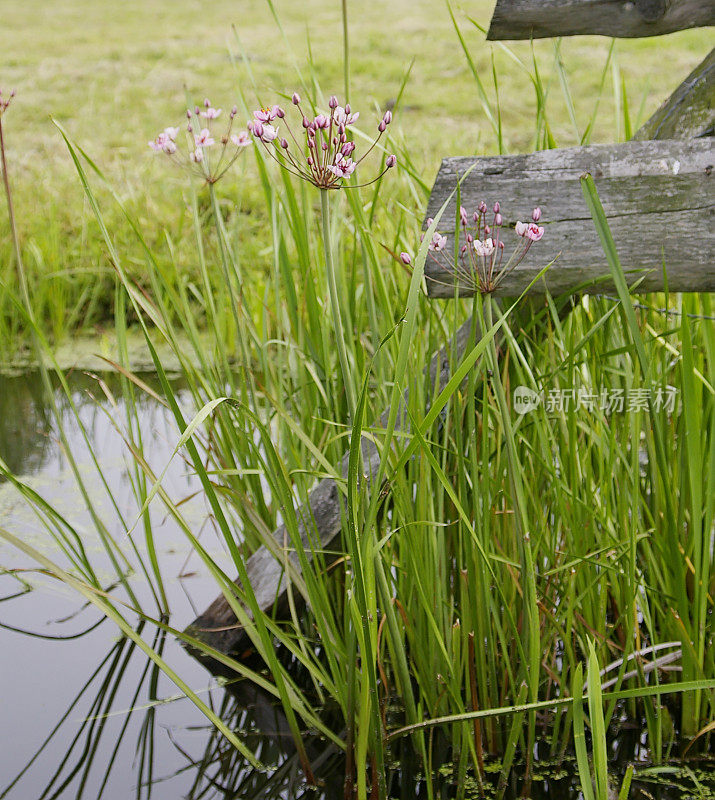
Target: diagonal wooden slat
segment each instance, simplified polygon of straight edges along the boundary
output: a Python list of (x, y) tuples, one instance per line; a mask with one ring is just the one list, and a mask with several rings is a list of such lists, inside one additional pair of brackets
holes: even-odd
[(634, 135), (635, 140), (700, 138), (715, 135), (715, 47), (709, 54), (688, 76), (683, 82)]

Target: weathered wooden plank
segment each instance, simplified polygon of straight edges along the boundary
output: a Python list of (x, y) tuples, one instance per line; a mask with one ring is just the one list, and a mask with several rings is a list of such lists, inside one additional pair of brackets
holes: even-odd
[(715, 135), (715, 47), (710, 53), (688, 76), (685, 80), (634, 135), (633, 140), (672, 139), (698, 138)]
[[(529, 217), (532, 207), (539, 206), (546, 231), (542, 240), (530, 250), (525, 259), (503, 281), (495, 294), (511, 297), (520, 294), (543, 266), (556, 259), (544, 278), (531, 292), (559, 294), (585, 284), (583, 291), (599, 292), (613, 287), (600, 279), (609, 274), (601, 245), (584, 200), (579, 179), (585, 171), (593, 175), (625, 269), (632, 272), (633, 279), (644, 277), (640, 291), (663, 289), (662, 267), (665, 262), (671, 291), (715, 291), (715, 203), (713, 169), (715, 162), (715, 144), (711, 139), (637, 142), (543, 151), (528, 155), (481, 158), (448, 158), (443, 161), (430, 197), (426, 217), (434, 216), (466, 172), (474, 167), (461, 184), (461, 204), (471, 211), (484, 199), (489, 205), (499, 200), (505, 228)], [(425, 272), (428, 292), (431, 297), (454, 297), (454, 278), (445, 254), (454, 252), (452, 243), (428, 261)], [(508, 249), (519, 241), (514, 231), (506, 230), (502, 235)], [(442, 218), (454, 221), (456, 208), (454, 199)], [(470, 295), (474, 291), (461, 282), (459, 294)], [(451, 240), (452, 227), (443, 230)]]
[(715, 4), (710, 0), (497, 0), (487, 37), (490, 40), (511, 40), (591, 34), (622, 38), (648, 37), (696, 27), (715, 25)]
[[(259, 605), (264, 610), (275, 608), (278, 619), (287, 612), (287, 585), (283, 565), (285, 559), (283, 548), (290, 546), (286, 526), (280, 526), (274, 533), (276, 545), (273, 553), (266, 547), (259, 548), (247, 561), (246, 568)], [(324, 551), (340, 546), (341, 516), (341, 496), (337, 485), (333, 479), (322, 479), (309, 495), (308, 507), (299, 508), (301, 537), (310, 560), (310, 541), (319, 542)], [(237, 624), (236, 618), (222, 593), (185, 631), (223, 653), (236, 653), (245, 641), (244, 632)], [(461, 357), (467, 344), (472, 324), (470, 318), (459, 328), (452, 342), (433, 356), (428, 367), (432, 384), (437, 381), (442, 389), (449, 379), (450, 353), (454, 353), (457, 358)], [(363, 439), (364, 472), (374, 476), (379, 468), (380, 458), (375, 444), (371, 440)], [(222, 672), (220, 666), (197, 651), (191, 652), (215, 671)], [(349, 453), (345, 453), (340, 466), (342, 474), (347, 475)], [(388, 410), (381, 417), (379, 424), (384, 427), (387, 422)], [(297, 556), (291, 552), (290, 559), (297, 566)]]

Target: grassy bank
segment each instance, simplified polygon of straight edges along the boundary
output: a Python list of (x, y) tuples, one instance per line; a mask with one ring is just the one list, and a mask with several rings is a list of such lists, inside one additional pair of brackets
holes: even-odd
[[(50, 4), (31, 0), (9, 14), (0, 30), (4, 86), (19, 90), (12, 116), (6, 121), (9, 159), (32, 297), (46, 332), (57, 342), (69, 331), (103, 325), (113, 313), (114, 278), (97, 226), (89, 217), (61, 138), (49, 117), (55, 117), (94, 159), (142, 223), (157, 258), (167, 261), (165, 235), (169, 234), (178, 254), (180, 275), (187, 280), (197, 278), (196, 261), (185, 256), (190, 239), (191, 220), (184, 179), (153, 158), (145, 143), (163, 126), (178, 123), (187, 96), (198, 102), (208, 93), (216, 104), (230, 107), (242, 91), (251, 103), (280, 91), (290, 93), (299, 83), (296, 66), (328, 92), (343, 85), (340, 2), (276, 3), (275, 10), (286, 36), (284, 40), (268, 5), (260, 0), (152, 3), (128, 2), (117, 8), (76, 0)], [(499, 146), (445, 5), (399, 0), (386, 5), (374, 2), (349, 7), (351, 100), (362, 109), (383, 108), (396, 97), (411, 61), (415, 59), (392, 133), (397, 146), (403, 145), (424, 183), (430, 186), (441, 156), (496, 152)], [(615, 141), (624, 136), (621, 78), (626, 91), (633, 125), (648, 115), (708, 50), (708, 31), (688, 31), (655, 40), (619, 41), (605, 79), (592, 141)], [(492, 73), (492, 55), (497, 68), (504, 151), (528, 152), (538, 145), (530, 44), (521, 42), (509, 46), (529, 70), (524, 70), (498, 45), (488, 45), (466, 15), (487, 26), (492, 5), (482, 1), (453, 7), (458, 24), (491, 103), (496, 107)], [(562, 41), (561, 55), (579, 125), (574, 129), (555, 65), (554, 44), (547, 40), (534, 44), (542, 79), (548, 91), (548, 123), (554, 142), (562, 146), (578, 143), (592, 114), (611, 42), (597, 36)], [(238, 214), (245, 237), (244, 252), (255, 273), (263, 275), (269, 264), (265, 209), (258, 196), (256, 168), (249, 158), (220, 188), (228, 211)], [(25, 340), (22, 323), (4, 291), (0, 296), (0, 359), (8, 360)], [(0, 279), (5, 287), (17, 289), (4, 214), (0, 226)], [(144, 258), (129, 235), (118, 241), (133, 275), (141, 280)], [(108, 207), (108, 222), (121, 238), (118, 212)], [(424, 192), (412, 206), (417, 214)]]

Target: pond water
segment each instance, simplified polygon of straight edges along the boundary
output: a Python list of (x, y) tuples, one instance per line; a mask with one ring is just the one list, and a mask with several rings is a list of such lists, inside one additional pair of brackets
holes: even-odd
[[(130, 640), (119, 636), (117, 628), (63, 584), (40, 572), (29, 558), (0, 540), (0, 661), (2, 737), (0, 751), (0, 800), (158, 798), (309, 798), (336, 800), (343, 797), (340, 755), (316, 738), (307, 745), (323, 785), (319, 791), (306, 790), (283, 715), (267, 698), (244, 684), (222, 685), (182, 649), (173, 636), (165, 636), (148, 621), (140, 630), (184, 680), (248, 742), (269, 772), (255, 771), (213, 732), (203, 716)], [(58, 437), (59, 425), (46, 403), (39, 374), (30, 373), (17, 377), (0, 377), (0, 457), (15, 475), (54, 506), (78, 530), (105, 587), (110, 585), (113, 574)], [(71, 398), (118, 508), (114, 507), (90, 458), (90, 452), (68, 400), (58, 389), (55, 394), (59, 418), (93, 504), (103, 520), (115, 520), (109, 533), (120, 538), (135, 520), (139, 506), (132, 488), (133, 472), (127, 449), (114, 425), (126, 426), (126, 409), (116, 377), (103, 375), (104, 393), (95, 378), (77, 372), (71, 376)], [(155, 502), (152, 506), (152, 523), (174, 628), (182, 629), (215, 597), (216, 589), (180, 529)], [(215, 560), (230, 573), (234, 568), (211, 527), (209, 512), (188, 466), (178, 457), (173, 459), (163, 484), (174, 501), (183, 500), (182, 511)], [(12, 482), (0, 480), (0, 525), (62, 564), (62, 553)], [(137, 414), (151, 467), (158, 475), (169, 461), (179, 435), (168, 410), (145, 395), (137, 400)], [(680, 769), (656, 775), (638, 785), (631, 796), (663, 798), (714, 797), (712, 761), (692, 763), (692, 776)], [(578, 798), (579, 792), (571, 758), (555, 767), (544, 757), (530, 793), (534, 797)], [(427, 797), (426, 788), (409, 753), (396, 751), (391, 796), (403, 798)], [(438, 778), (443, 798), (458, 796), (456, 782), (447, 751)], [(620, 739), (622, 762), (636, 758), (641, 734), (633, 725)], [(137, 573), (130, 582), (144, 608), (155, 608), (147, 582)], [(190, 399), (179, 383), (173, 387), (188, 410)], [(523, 787), (516, 781), (507, 796), (517, 796)], [(472, 781), (466, 797), (476, 796)]]
[[(84, 604), (82, 598), (52, 578), (36, 572), (7, 572), (34, 568), (31, 560), (3, 542), (0, 546), (0, 621), (3, 736), (0, 751), (0, 797), (27, 800), (43, 797), (168, 798), (187, 796), (195, 778), (192, 761), (200, 761), (213, 741), (204, 718), (189, 700), (177, 699), (178, 689), (107, 621), (99, 624), (99, 611)], [(110, 580), (110, 565), (92, 525), (58, 438), (58, 426), (43, 398), (41, 376), (33, 373), (19, 377), (0, 377), (0, 456), (21, 480), (47, 500), (77, 528), (94, 566)], [(132, 523), (138, 508), (131, 486), (132, 472), (126, 449), (112, 423), (125, 424), (125, 405), (119, 398), (114, 405), (102, 396), (95, 379), (76, 373), (71, 377), (71, 395), (119, 508)], [(216, 595), (215, 583), (201, 578), (201, 565), (176, 525), (157, 509), (153, 525), (171, 613), (170, 625), (183, 629)], [(60, 551), (15, 487), (0, 481), (0, 525), (63, 564)], [(173, 499), (189, 498), (182, 507), (184, 516), (194, 522), (211, 554), (230, 572), (230, 563), (206, 522), (208, 513), (186, 466), (176, 458), (163, 481)], [(59, 391), (55, 394), (63, 427), (97, 511), (105, 521), (116, 518), (67, 399)], [(167, 409), (147, 398), (137, 400), (143, 435), (150, 438), (149, 459), (157, 474), (169, 460), (179, 435)], [(162, 643), (164, 657), (202, 698), (218, 706), (224, 702), (224, 689), (169, 636)], [(152, 609), (152, 596), (140, 574), (130, 581), (144, 607)], [(148, 623), (141, 633), (151, 643), (158, 635)], [(121, 537), (125, 529), (118, 519), (110, 534)], [(105, 377), (109, 390), (119, 395), (117, 381)]]

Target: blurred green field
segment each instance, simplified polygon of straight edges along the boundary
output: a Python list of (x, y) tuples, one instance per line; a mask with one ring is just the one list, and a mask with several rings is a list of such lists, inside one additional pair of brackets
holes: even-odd
[[(230, 108), (241, 89), (250, 103), (257, 96), (267, 101), (298, 86), (297, 69), (315, 76), (322, 92), (342, 94), (343, 80), (341, 3), (336, 0), (276, 1), (274, 13), (266, 0), (240, 0), (98, 3), (81, 0), (28, 0), (4, 15), (0, 38), (3, 60), (0, 87), (17, 89), (17, 97), (5, 120), (11, 176), (33, 297), (49, 334), (59, 340), (67, 331), (102, 323), (112, 312), (112, 278), (96, 228), (86, 212), (82, 192), (64, 144), (50, 117), (54, 117), (96, 162), (139, 217), (152, 244), (163, 241), (165, 227), (179, 243), (186, 234), (185, 178), (151, 153), (146, 143), (162, 127), (180, 122), (187, 95), (197, 101), (209, 95), (215, 104)], [(351, 102), (367, 119), (394, 99), (413, 57), (415, 62), (392, 130), (396, 149), (406, 148), (425, 182), (430, 185), (442, 155), (494, 153), (498, 147), (445, 4), (396, 0), (389, 3), (349, 1)], [(645, 118), (705, 55), (711, 43), (710, 30), (695, 30), (656, 39), (618, 41), (605, 84), (592, 141), (623, 139), (621, 74), (634, 126)], [(454, 14), (493, 103), (492, 57), (499, 80), (499, 100), (505, 149), (512, 153), (534, 149), (535, 96), (529, 75), (499, 44), (489, 44), (468, 17), (487, 27), (493, 3), (480, 1), (453, 5)], [(581, 37), (561, 42), (561, 56), (573, 99), (578, 130), (574, 129), (555, 66), (555, 42), (539, 41), (534, 46), (542, 79), (548, 88), (549, 127), (558, 146), (577, 144), (594, 107), (611, 41), (600, 37)], [(243, 224), (246, 257), (260, 263), (268, 244), (250, 156), (220, 188), (245, 210)], [(6, 358), (24, 329), (4, 291), (0, 296), (2, 357)], [(0, 219), (0, 280), (9, 289), (15, 284), (4, 211)], [(115, 210), (107, 216), (129, 263), (141, 270), (142, 259)], [(524, 41), (508, 47), (531, 70), (531, 45)]]

